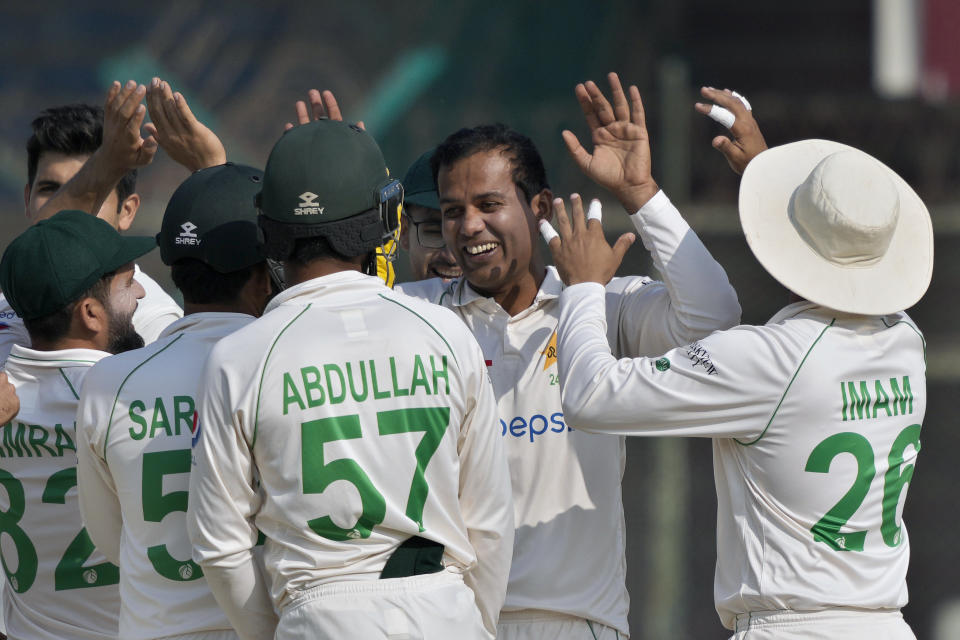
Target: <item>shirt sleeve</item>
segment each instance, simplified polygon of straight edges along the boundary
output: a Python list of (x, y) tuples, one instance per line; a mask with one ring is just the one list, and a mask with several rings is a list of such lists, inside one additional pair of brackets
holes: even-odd
[(81, 516), (88, 534), (94, 544), (109, 561), (115, 564), (119, 564), (121, 534), (123, 521), (120, 503), (115, 484), (104, 457), (103, 431), (97, 426), (107, 424), (108, 417), (98, 410), (101, 402), (96, 401), (104, 395), (93, 386), (93, 377), (89, 373), (81, 390), (77, 414), (77, 464), (78, 499)]
[(254, 466), (251, 448), (243, 431), (243, 411), (236, 408), (230, 396), (226, 372), (219, 362), (216, 347), (208, 360), (199, 397), (199, 438), (193, 450), (194, 465), (190, 479), (190, 497), (187, 516), (187, 528), (193, 548), (193, 558), (203, 569), (215, 598), (242, 640), (260, 640), (273, 637), (277, 621), (265, 579), (256, 562), (253, 549), (259, 536), (253, 520), (260, 506), (261, 498), (255, 484)]
[(460, 471), (460, 503), (469, 539), (476, 554), (478, 564), (464, 575), (465, 582), (473, 591), (485, 627), (492, 637), (496, 637), (496, 625), (505, 597), (512, 555), (514, 534), (514, 514), (509, 471), (500, 433), (496, 402), (479, 346), (473, 343), (469, 360), (471, 364), (473, 393), (473, 405), (464, 422), (459, 441)]
[(636, 279), (628, 291), (622, 295), (617, 313), (620, 349), (623, 356), (654, 355), (703, 337), (714, 331), (731, 327), (739, 323), (741, 311), (736, 294), (723, 268), (713, 257), (665, 194), (661, 190), (630, 218), (662, 279), (662, 283), (645, 283)]
[(729, 437), (753, 439), (762, 433), (787, 389), (797, 363), (797, 353), (764, 331), (763, 327), (743, 327), (716, 333), (700, 341), (669, 351), (659, 357), (613, 358), (606, 337), (606, 320), (603, 310), (603, 286), (595, 283), (583, 283), (565, 289), (561, 296), (561, 314), (558, 332), (558, 359), (564, 415), (581, 430), (624, 435)]

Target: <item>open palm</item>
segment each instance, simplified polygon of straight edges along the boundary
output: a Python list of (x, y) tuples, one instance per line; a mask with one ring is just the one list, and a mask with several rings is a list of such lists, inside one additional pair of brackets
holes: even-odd
[(577, 85), (575, 92), (591, 132), (594, 148), (592, 153), (587, 151), (572, 132), (564, 131), (562, 135), (573, 158), (583, 172), (601, 186), (613, 192), (632, 213), (657, 192), (657, 186), (651, 175), (651, 162), (649, 142), (642, 102), (637, 88), (631, 85), (629, 104), (616, 73), (608, 75), (613, 102), (607, 100), (593, 81)]

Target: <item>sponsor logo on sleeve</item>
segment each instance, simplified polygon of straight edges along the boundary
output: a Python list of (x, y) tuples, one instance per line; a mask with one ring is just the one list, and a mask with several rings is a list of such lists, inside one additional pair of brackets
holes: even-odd
[(687, 356), (692, 362), (694, 367), (700, 366), (706, 371), (708, 375), (718, 375), (718, 371), (712, 362), (710, 354), (699, 342), (694, 342), (686, 347)]
[(655, 368), (659, 371), (664, 372), (670, 369), (671, 364), (669, 358), (663, 357), (656, 360), (654, 364)]

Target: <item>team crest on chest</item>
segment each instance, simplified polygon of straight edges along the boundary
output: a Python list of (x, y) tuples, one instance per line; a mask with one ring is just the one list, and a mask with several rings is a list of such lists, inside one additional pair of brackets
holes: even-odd
[(550, 367), (556, 364), (557, 360), (557, 333), (554, 331), (544, 351), (540, 352), (544, 357), (544, 361), (543, 370), (545, 371)]

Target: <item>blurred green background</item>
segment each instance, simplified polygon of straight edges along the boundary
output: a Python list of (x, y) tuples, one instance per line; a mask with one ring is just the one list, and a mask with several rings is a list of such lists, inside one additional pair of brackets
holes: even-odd
[[(692, 111), (701, 85), (733, 88), (748, 96), (770, 146), (816, 136), (862, 147), (898, 171), (927, 201), (934, 219), (937, 258), (932, 288), (911, 313), (928, 338), (929, 396), (922, 455), (906, 507), (912, 549), (907, 616), (919, 638), (960, 638), (960, 589), (952, 576), (960, 561), (954, 452), (960, 443), (950, 405), (960, 379), (960, 339), (956, 319), (960, 265), (952, 251), (960, 231), (960, 70), (955, 39), (960, 30), (960, 9), (954, 0), (808, 0), (804, 2), (669, 0), (583, 2), (403, 2), (223, 3), (194, 0), (144, 5), (103, 1), (14, 3), (3, 0), (0, 29), (0, 212), (0, 248), (24, 228), (25, 147), (30, 122), (43, 107), (79, 101), (101, 103), (109, 81), (161, 76), (186, 95), (195, 113), (224, 139), (231, 160), (260, 166), (308, 88), (333, 89), (348, 119), (362, 119), (380, 143), (393, 172), (400, 175), (419, 154), (459, 127), (499, 120), (531, 136), (542, 152), (555, 193), (607, 197), (581, 176), (567, 155), (559, 134), (565, 128), (587, 135), (572, 87), (616, 69), (625, 83), (637, 84), (644, 99), (654, 154), (654, 175), (728, 271), (742, 303), (744, 323), (762, 323), (785, 302), (785, 292), (754, 263), (741, 236), (735, 210), (738, 180), (709, 141), (724, 130)], [(624, 492), (628, 533), (628, 577), (633, 635), (638, 638), (725, 638), (712, 606), (715, 500), (709, 441), (635, 440), (629, 442)], [(187, 173), (161, 153), (138, 181), (143, 203), (133, 231), (155, 234), (167, 199)], [(649, 273), (650, 263), (639, 246), (631, 250), (623, 273)], [(141, 265), (169, 289), (170, 281), (155, 252)], [(627, 224), (611, 200), (604, 220), (611, 235)]]

